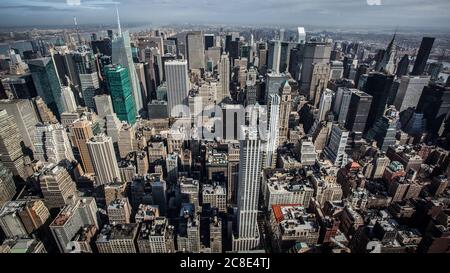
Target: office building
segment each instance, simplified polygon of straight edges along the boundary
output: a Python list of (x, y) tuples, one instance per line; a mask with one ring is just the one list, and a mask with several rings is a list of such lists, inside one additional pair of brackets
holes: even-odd
[(83, 51), (85, 52), (80, 52), (74, 55), (73, 59), (74, 59), (76, 69), (79, 76), (80, 80), (81, 93), (83, 97), (84, 104), (88, 109), (95, 110), (95, 105), (94, 98), (96, 90), (100, 87), (97, 71), (96, 60), (93, 53), (88, 51)]
[(217, 101), (220, 102), (224, 99), (230, 97), (230, 64), (229, 55), (227, 54), (222, 54), (220, 60), (220, 66), (219, 70), (220, 76), (221, 89), (219, 94), (217, 94)]
[(370, 107), (372, 102), (372, 96), (364, 92), (357, 89), (352, 89), (352, 94), (350, 100), (348, 111), (346, 116), (345, 127), (348, 130), (357, 134), (362, 134), (366, 126), (366, 122), (368, 118), (369, 112)]
[(331, 52), (331, 44), (320, 42), (307, 42), (305, 46), (303, 58), (303, 63), (300, 80), (301, 84), (300, 88), (304, 93), (307, 97), (309, 101), (315, 102), (315, 106), (319, 99), (320, 95), (320, 91), (325, 88), (329, 78), (330, 72), (329, 67), (329, 63)]
[(34, 141), (35, 125), (39, 122), (37, 117), (31, 101), (23, 99), (19, 99), (17, 100), (0, 100), (0, 109), (6, 110), (7, 114), (13, 117), (16, 124), (22, 136), (24, 145), (32, 149), (34, 149), (33, 143)]
[(342, 166), (346, 164), (348, 155), (346, 154), (345, 149), (348, 141), (349, 133), (346, 129), (339, 125), (334, 124), (332, 127), (331, 132), (328, 143), (324, 151), (326, 157), (331, 161), (332, 161), (335, 166)]
[(132, 125), (136, 122), (136, 106), (135, 102), (129, 73), (128, 68), (121, 65), (108, 65), (105, 69), (106, 78), (108, 82), (108, 86), (110, 93), (113, 106), (114, 112), (121, 121), (125, 121)]
[(276, 94), (271, 94), (268, 99), (267, 120), (266, 134), (265, 149), (264, 157), (263, 168), (271, 168), (275, 167), (276, 163), (277, 155), (277, 151), (279, 143), (279, 131), (280, 126), (279, 122), (280, 106), (280, 96)]
[(51, 209), (56, 208), (61, 208), (69, 203), (69, 199), (73, 198), (77, 198), (77, 191), (75, 182), (72, 179), (68, 171), (61, 165), (57, 165), (53, 163), (47, 163), (40, 172), (38, 177), (41, 190), (44, 197), (44, 202), (47, 208)]
[(415, 60), (413, 70), (412, 69), (411, 75), (419, 76), (423, 74), (424, 73), (427, 62), (432, 49), (435, 38), (429, 37), (423, 37), (418, 53)]
[(188, 107), (188, 94), (190, 87), (188, 72), (187, 61), (181, 61), (177, 60), (175, 61), (170, 61), (165, 63), (165, 67), (167, 84), (167, 92), (168, 110), (170, 117), (178, 117), (183, 116), (185, 110), (181, 107), (185, 106)]
[(37, 124), (35, 128), (34, 146), (35, 148), (34, 157), (44, 162), (49, 162), (57, 164), (64, 160), (71, 162), (76, 160), (73, 154), (72, 147), (65, 129), (61, 124), (57, 123), (55, 124)]
[(136, 243), (139, 225), (135, 223), (129, 223), (131, 224), (113, 225), (105, 225), (100, 232), (95, 243), (97, 247), (99, 253), (137, 253), (137, 248)]
[(87, 145), (87, 141), (94, 136), (91, 125), (91, 122), (86, 119), (81, 119), (76, 121), (70, 126), (70, 130), (72, 138), (72, 142), (77, 149), (81, 159), (84, 171), (87, 173), (94, 173), (91, 157), (88, 150)]
[(319, 105), (319, 109), (318, 120), (321, 121), (326, 121), (328, 114), (331, 109), (333, 96), (333, 92), (329, 89), (327, 88), (322, 92)]
[(262, 156), (261, 141), (256, 130), (252, 128), (243, 127), (244, 138), (240, 142), (240, 153), (239, 176), (237, 199), (238, 210), (237, 215), (237, 236), (233, 237), (232, 247), (233, 251), (248, 251), (257, 248), (259, 244), (259, 233), (257, 223), (258, 205), (258, 201), (262, 163)]
[(131, 220), (131, 206), (128, 200), (129, 199), (125, 197), (123, 198), (116, 199), (107, 204), (107, 212), (110, 225), (114, 225), (129, 224)]
[(187, 33), (186, 38), (186, 58), (188, 63), (189, 69), (205, 69), (205, 63), (204, 48), (205, 48), (203, 35), (201, 31), (195, 31)]
[(401, 80), (395, 99), (394, 104), (397, 110), (401, 112), (411, 107), (416, 108), (423, 90), (425, 86), (427, 86), (430, 80), (430, 76), (402, 76)]
[(182, 252), (193, 253), (199, 253), (201, 248), (200, 237), (200, 221), (199, 216), (196, 212), (194, 204), (188, 203), (183, 203), (180, 212), (179, 219), (180, 219), (179, 223), (177, 241), (177, 250)]
[[(143, 103), (139, 81), (135, 68), (132, 54), (130, 37), (128, 30), (122, 33), (120, 25), (119, 15), (117, 11), (118, 27), (119, 29), (118, 34), (112, 41), (112, 64), (120, 65), (121, 67), (126, 68), (124, 73), (128, 74), (129, 84), (129, 88), (128, 92), (130, 92), (134, 102), (135, 108), (133, 108), (135, 117), (142, 111), (143, 107)], [(126, 78), (122, 74), (120, 78)]]
[(88, 150), (92, 161), (95, 177), (97, 185), (100, 185), (120, 181), (120, 174), (116, 157), (111, 137), (106, 136), (102, 133), (101, 135), (95, 136), (88, 140), (87, 143)]
[(51, 223), (49, 227), (52, 234), (57, 244), (58, 248), (61, 253), (68, 253), (74, 250), (70, 248), (70, 244), (81, 228), (90, 225), (92, 225), (97, 228), (99, 227), (98, 218), (98, 209), (94, 198), (88, 197), (79, 199), (68, 202)]
[(58, 117), (64, 110), (63, 103), (61, 97), (61, 85), (60, 80), (56, 71), (52, 58), (46, 57), (37, 59), (29, 60), (28, 63), (38, 95), (42, 98), (54, 114)]
[(19, 176), (25, 179), (25, 174), (24, 157), (21, 145), (21, 143), (23, 140), (18, 127), (15, 121), (13, 116), (8, 114), (6, 110), (0, 110), (0, 160), (6, 168), (10, 170), (15, 176)]
[(368, 77), (363, 91), (372, 96), (372, 101), (369, 112), (364, 132), (366, 132), (373, 127), (374, 123), (383, 115), (386, 108), (387, 100), (389, 96), (392, 87), (393, 81), (394, 76), (376, 72), (374, 73), (370, 73)]
[(77, 108), (77, 105), (74, 94), (70, 87), (62, 86), (61, 89), (61, 98), (63, 103), (64, 109), (64, 113), (72, 113), (76, 112)]
[(41, 228), (46, 223), (50, 216), (50, 214), (47, 208), (41, 200), (31, 200), (29, 201), (9, 201), (3, 204), (0, 210), (0, 226), (7, 238), (22, 237), (26, 237), (35, 231)]
[(216, 208), (221, 212), (226, 212), (227, 206), (227, 199), (226, 190), (224, 186), (224, 185), (218, 183), (214, 183), (212, 184), (204, 184), (202, 187), (202, 204), (210, 204), (211, 208)]

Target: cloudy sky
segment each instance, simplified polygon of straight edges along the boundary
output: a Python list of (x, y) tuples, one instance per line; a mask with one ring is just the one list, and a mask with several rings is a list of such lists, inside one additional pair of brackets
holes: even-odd
[(115, 15), (115, 5), (119, 7), (122, 22), (149, 22), (157, 24), (174, 23), (211, 23), (264, 25), (275, 24), (333, 26), (401, 26), (450, 27), (450, 0), (445, 0), (0, 0), (0, 26), (72, 24), (73, 16), (77, 16), (79, 23), (113, 23)]

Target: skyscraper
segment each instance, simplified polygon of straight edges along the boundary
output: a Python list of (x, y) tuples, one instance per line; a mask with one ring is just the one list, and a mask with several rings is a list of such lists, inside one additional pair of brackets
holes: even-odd
[(71, 162), (75, 160), (70, 142), (64, 127), (58, 123), (56, 124), (37, 124), (35, 130), (34, 145), (35, 149), (34, 156), (35, 158), (45, 162), (49, 162), (57, 164), (64, 160)]
[(417, 113), (423, 113), (423, 116), (426, 120), (426, 128), (429, 134), (436, 138), (443, 126), (444, 122), (448, 117), (448, 113), (450, 112), (450, 88), (442, 85), (433, 84), (425, 87), (419, 100), (417, 108)]
[(61, 208), (69, 203), (69, 198), (77, 198), (77, 191), (75, 182), (72, 179), (70, 175), (64, 166), (58, 165), (53, 163), (49, 163), (44, 166), (39, 176), (39, 181), (41, 190), (44, 197), (44, 202), (47, 208), (51, 209), (54, 208)]
[(80, 79), (81, 91), (83, 98), (85, 106), (89, 109), (95, 109), (95, 105), (94, 101), (95, 91), (100, 87), (99, 82), (95, 60), (93, 53), (89, 51), (81, 52), (74, 55), (74, 60), (76, 69)]
[(141, 96), (141, 92), (138, 77), (135, 68), (132, 55), (130, 39), (128, 31), (122, 33), (120, 23), (119, 14), (117, 10), (118, 28), (118, 36), (113, 39), (112, 44), (112, 63), (114, 64), (121, 65), (121, 67), (127, 68), (126, 72), (127, 72), (130, 85), (130, 91), (132, 95), (134, 102), (135, 107), (133, 110), (135, 111), (134, 115), (138, 115), (143, 108), (143, 101)]
[(33, 143), (34, 139), (35, 125), (39, 122), (37, 117), (31, 101), (23, 99), (17, 100), (0, 100), (0, 109), (4, 109), (10, 116), (14, 117), (15, 122), (18, 127), (23, 138), (23, 141), (26, 146), (32, 149), (34, 149)]
[(372, 96), (364, 92), (357, 89), (352, 89), (352, 93), (347, 114), (346, 116), (345, 127), (348, 130), (361, 135), (366, 127), (366, 122), (368, 118), (370, 108), (372, 101)]
[(71, 113), (76, 112), (77, 108), (77, 106), (74, 94), (70, 87), (64, 86), (62, 86), (61, 89), (61, 97), (64, 107), (64, 112)]
[(342, 125), (344, 125), (346, 120), (349, 107), (352, 94), (352, 90), (348, 88), (344, 87), (339, 87), (336, 93), (336, 94), (333, 106), (333, 111), (338, 118), (338, 123)]
[(262, 152), (261, 141), (255, 128), (243, 127), (242, 131), (244, 135), (242, 140), (240, 140), (240, 153), (239, 176), (237, 202), (238, 207), (237, 224), (237, 237), (233, 237), (233, 251), (246, 251), (254, 249), (258, 247), (260, 238), (257, 222), (259, 192), (262, 162)]
[(382, 60), (378, 63), (377, 70), (377, 71), (391, 75), (394, 74), (395, 68), (396, 47), (395, 43), (394, 45), (396, 35), (394, 33), (394, 35), (385, 52), (384, 53)]
[(276, 164), (276, 158), (278, 145), (279, 131), (278, 133), (279, 127), (280, 101), (280, 96), (276, 94), (269, 95), (267, 111), (268, 111), (267, 116), (267, 127), (265, 147), (265, 153), (264, 157), (263, 167), (268, 168), (274, 168)]
[(220, 64), (220, 70), (219, 68), (220, 76), (220, 80), (221, 86), (220, 95), (216, 96), (218, 97), (218, 101), (219, 103), (224, 99), (228, 97), (230, 97), (230, 62), (228, 54), (223, 54), (221, 55)]
[(348, 155), (346, 154), (345, 149), (349, 135), (349, 133), (346, 129), (339, 125), (334, 124), (332, 127), (331, 132), (327, 146), (324, 151), (326, 157), (331, 161), (332, 161), (335, 166), (341, 167), (347, 163), (347, 159)]
[(331, 108), (333, 96), (333, 92), (329, 89), (327, 88), (322, 92), (319, 105), (319, 114), (318, 118), (320, 122), (321, 121), (326, 120), (327, 115)]
[(104, 118), (108, 115), (110, 115), (114, 113), (113, 108), (111, 97), (111, 96), (105, 94), (103, 95), (98, 95), (94, 97), (94, 101), (96, 106), (97, 115), (102, 118)]
[(399, 62), (397, 67), (396, 74), (397, 77), (400, 78), (403, 76), (407, 75), (409, 71), (409, 68), (410, 62), (408, 54), (405, 54)]
[(82, 119), (73, 123), (70, 127), (71, 134), (72, 138), (72, 142), (77, 148), (80, 155), (84, 171), (87, 173), (94, 173), (92, 162), (87, 146), (87, 141), (93, 137), (94, 135), (92, 131), (91, 123), (86, 119)]
[(7, 168), (15, 175), (19, 176), (25, 179), (24, 158), (21, 143), (23, 139), (20, 133), (20, 131), (14, 120), (13, 116), (9, 115), (6, 110), (0, 110), (0, 160), (4, 165)]
[(421, 75), (424, 73), (427, 62), (432, 49), (435, 38), (429, 37), (423, 37), (414, 65), (411, 75)]
[(102, 134), (94, 137), (87, 141), (87, 145), (92, 162), (95, 175), (95, 178), (97, 185), (101, 185), (115, 182), (120, 181), (120, 174), (117, 161), (114, 150), (113, 143), (111, 137)]
[(52, 59), (48, 57), (36, 59), (30, 60), (29, 59), (28, 63), (38, 95), (43, 98), (45, 102), (54, 114), (59, 117), (62, 112), (64, 112), (64, 107), (61, 98), (61, 84), (54, 64)]
[(204, 34), (204, 50), (208, 50), (209, 48), (214, 46), (214, 41), (215, 37), (214, 34)]
[(277, 40), (273, 41), (268, 42), (268, 68), (272, 70), (272, 72), (276, 74), (280, 73), (281, 50), (281, 41)]
[(280, 103), (279, 126), (279, 143), (284, 143), (287, 139), (289, 128), (289, 118), (291, 111), (291, 107), (292, 102), (291, 93), (292, 89), (288, 81), (285, 81), (283, 85), (279, 88)]
[(366, 138), (368, 140), (376, 140), (377, 144), (381, 151), (386, 152), (389, 146), (392, 146), (396, 144), (397, 123), (399, 118), (399, 112), (392, 105), (379, 120), (375, 123), (373, 128), (368, 131)]
[(205, 69), (204, 44), (204, 40), (203, 35), (201, 31), (195, 31), (189, 32), (186, 36), (186, 48), (187, 58), (189, 69)]
[(181, 112), (179, 108), (175, 109), (176, 106), (181, 105), (188, 106), (189, 79), (188, 72), (187, 61), (174, 60), (176, 61), (170, 61), (165, 63), (165, 67), (167, 83), (168, 112), (171, 117), (179, 117)]
[(136, 122), (136, 112), (135, 107), (136, 107), (132, 91), (128, 70), (129, 69), (120, 65), (110, 65), (105, 68), (105, 72), (108, 83), (108, 87), (110, 92), (114, 111), (117, 115), (117, 116), (121, 121), (125, 121), (132, 125)]
[(398, 111), (402, 112), (403, 111), (410, 107), (416, 108), (423, 90), (426, 85), (428, 85), (430, 78), (429, 76), (403, 76), (400, 83), (395, 99), (394, 104)]
[(331, 44), (327, 43), (319, 42), (307, 42), (305, 46), (303, 58), (303, 65), (300, 78), (301, 84), (300, 88), (304, 93), (310, 101), (318, 102), (319, 98), (319, 94), (316, 93), (319, 92), (326, 86), (325, 83), (319, 84), (322, 86), (317, 86), (317, 83), (321, 82), (320, 75), (323, 74), (325, 82), (328, 82), (329, 74), (329, 63), (331, 52)]
[(298, 27), (297, 30), (297, 42), (301, 44), (304, 44), (306, 41), (306, 33), (304, 27)]
[(391, 91), (394, 76), (376, 72), (374, 73), (370, 73), (367, 79), (364, 91), (368, 94), (372, 96), (372, 101), (367, 120), (366, 127), (364, 132), (367, 132), (379, 118), (383, 115), (386, 108), (386, 105), (389, 94)]

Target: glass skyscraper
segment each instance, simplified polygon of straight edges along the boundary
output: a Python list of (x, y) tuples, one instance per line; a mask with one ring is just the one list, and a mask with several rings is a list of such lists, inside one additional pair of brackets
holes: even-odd
[(119, 32), (119, 36), (114, 39), (112, 43), (112, 63), (116, 64), (120, 64), (127, 69), (132, 94), (135, 105), (135, 110), (137, 115), (143, 108), (143, 102), (138, 78), (137, 74), (135, 70), (132, 53), (130, 39), (129, 34), (126, 30), (124, 33)]
[(28, 61), (28, 65), (32, 74), (33, 79), (37, 92), (38, 96), (42, 97), (48, 106), (58, 118), (63, 111), (64, 113), (64, 106), (61, 97), (61, 89), (60, 80), (58, 76), (56, 71), (55, 66), (51, 58), (47, 57), (43, 58), (35, 59)]
[(105, 68), (105, 74), (108, 82), (108, 86), (110, 93), (114, 111), (117, 115), (117, 116), (121, 121), (125, 121), (132, 125), (136, 122), (136, 111), (135, 104), (130, 81), (128, 68), (121, 65), (110, 65)]

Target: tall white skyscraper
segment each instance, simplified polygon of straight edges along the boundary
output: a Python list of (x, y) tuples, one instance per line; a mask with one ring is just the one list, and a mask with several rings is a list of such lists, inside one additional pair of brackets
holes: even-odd
[(35, 148), (34, 157), (42, 161), (57, 164), (63, 160), (74, 161), (75, 159), (72, 151), (72, 147), (66, 132), (65, 128), (60, 124), (38, 124), (35, 129), (34, 146)]
[(265, 168), (275, 168), (276, 162), (276, 158), (278, 145), (279, 133), (279, 123), (280, 103), (280, 99), (279, 95), (275, 94), (270, 94), (268, 99), (267, 118), (267, 133), (265, 147), (265, 154), (263, 166)]
[(306, 40), (306, 33), (304, 27), (298, 27), (297, 30), (298, 39), (297, 42), (303, 44), (305, 44)]
[(333, 92), (329, 89), (325, 89), (322, 93), (320, 100), (319, 108), (319, 112), (318, 119), (321, 121), (326, 119), (326, 116), (329, 111), (330, 111), (332, 102), (333, 94)]
[(218, 98), (218, 102), (220, 102), (225, 98), (230, 96), (230, 62), (228, 54), (223, 54), (221, 55), (220, 64), (220, 74), (221, 90), (221, 94), (217, 96)]
[(141, 94), (140, 86), (138, 77), (135, 68), (132, 55), (130, 39), (128, 30), (122, 33), (121, 29), (119, 15), (117, 11), (118, 27), (118, 35), (112, 42), (112, 64), (120, 64), (128, 68), (129, 77), (136, 106), (136, 115), (143, 109), (143, 102)]
[(114, 150), (113, 143), (111, 137), (107, 136), (103, 134), (93, 137), (87, 141), (87, 145), (94, 169), (96, 183), (99, 185), (120, 181), (120, 174), (117, 161)]
[(64, 105), (64, 108), (65, 112), (71, 113), (76, 112), (77, 106), (75, 98), (73, 93), (70, 87), (64, 86), (62, 88), (61, 95), (62, 101)]
[(238, 209), (237, 223), (238, 229), (237, 237), (233, 237), (233, 251), (247, 251), (257, 248), (260, 240), (257, 222), (258, 206), (258, 201), (260, 186), (260, 181), (262, 165), (263, 153), (261, 145), (261, 141), (255, 128), (242, 127), (242, 131), (246, 139), (240, 140), (240, 153), (239, 176), (237, 199)]
[(324, 151), (327, 158), (335, 164), (335, 166), (344, 166), (347, 162), (347, 155), (345, 151), (349, 135), (349, 131), (348, 131), (343, 127), (339, 125), (335, 124), (332, 126), (331, 133), (329, 139), (328, 144)]
[(343, 87), (339, 87), (336, 93), (333, 109), (334, 114), (338, 117), (338, 123), (342, 125), (346, 124), (345, 123), (349, 107), (352, 94), (352, 90), (348, 88)]
[(189, 69), (205, 69), (205, 63), (204, 44), (204, 40), (203, 35), (201, 31), (195, 31), (193, 32), (189, 32), (186, 36), (186, 48), (187, 58), (189, 66)]
[(173, 108), (178, 105), (184, 105), (188, 107), (189, 78), (188, 73), (187, 60), (176, 60), (172, 61), (165, 62), (165, 67), (167, 86), (168, 112), (171, 117), (180, 117), (179, 110), (174, 112), (172, 111), (177, 110)]

